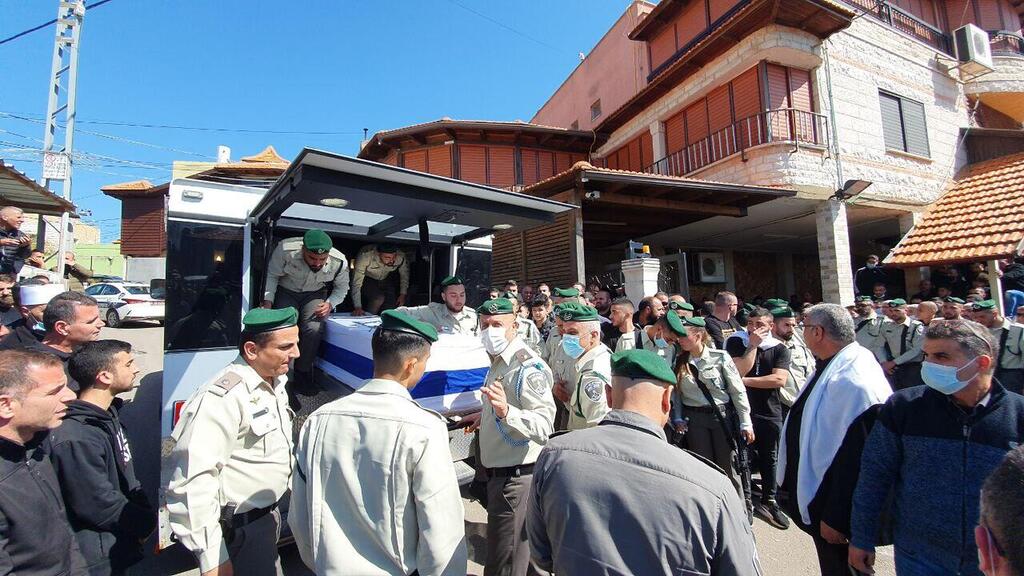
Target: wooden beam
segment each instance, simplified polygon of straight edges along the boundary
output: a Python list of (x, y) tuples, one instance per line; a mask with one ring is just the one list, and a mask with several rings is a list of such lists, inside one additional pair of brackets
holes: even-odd
[(592, 202), (623, 206), (644, 208), (660, 210), (666, 210), (738, 217), (746, 216), (746, 209), (732, 206), (725, 206), (706, 203), (683, 201), (627, 195), (614, 193), (602, 193), (599, 199), (592, 200)]
[(420, 145), (426, 145), (426, 138), (421, 134), (417, 134), (408, 134), (407, 137), (411, 139)]

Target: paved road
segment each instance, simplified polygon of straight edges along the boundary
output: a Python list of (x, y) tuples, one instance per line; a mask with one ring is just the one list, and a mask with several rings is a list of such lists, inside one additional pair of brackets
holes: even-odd
[[(130, 432), (140, 478), (154, 500), (158, 482), (159, 458), (160, 379), (162, 374), (162, 341), (163, 329), (153, 324), (139, 324), (116, 329), (104, 328), (101, 337), (129, 341), (141, 354), (142, 373), (139, 387), (133, 395), (133, 402), (123, 411), (123, 419)], [(755, 520), (755, 534), (765, 576), (805, 576), (817, 573), (816, 557), (811, 539), (795, 527), (782, 532), (759, 520)], [(190, 555), (179, 547), (174, 547), (155, 557), (149, 557), (132, 572), (152, 576), (190, 576), (199, 574)], [(464, 499), (466, 514), (466, 530), (471, 560), (469, 574), (482, 574), (486, 537), (486, 512), (475, 500)], [(282, 565), (287, 576), (303, 576), (312, 573), (304, 567), (293, 545), (282, 549)], [(882, 576), (891, 576), (895, 574), (890, 548), (879, 551), (876, 573)]]

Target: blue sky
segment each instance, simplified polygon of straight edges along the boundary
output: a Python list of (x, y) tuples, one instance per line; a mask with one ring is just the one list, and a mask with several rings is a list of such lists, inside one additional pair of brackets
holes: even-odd
[[(578, 52), (588, 52), (628, 5), (626, 0), (491, 1), (463, 0), (330, 1), (326, 0), (114, 0), (86, 14), (80, 57), (75, 151), (108, 157), (76, 163), (73, 202), (93, 212), (90, 220), (101, 227), (103, 242), (119, 238), (120, 203), (99, 193), (102, 185), (144, 178), (156, 183), (169, 179), (171, 161), (213, 159), (218, 144), (230, 146), (233, 159), (256, 153), (270, 143), (289, 160), (305, 145), (355, 155), (364, 127), (372, 132), (448, 116), (461, 119), (528, 120), (578, 63)], [(53, 26), (0, 46), (0, 156), (33, 178), (39, 178), (43, 125), (3, 115), (11, 113), (38, 120), (45, 114), (54, 30)], [(0, 0), (0, 39), (55, 18), (57, 0)], [(158, 129), (95, 123), (106, 122), (231, 129), (227, 131)], [(328, 132), (332, 134), (280, 134), (240, 132), (236, 130)]]

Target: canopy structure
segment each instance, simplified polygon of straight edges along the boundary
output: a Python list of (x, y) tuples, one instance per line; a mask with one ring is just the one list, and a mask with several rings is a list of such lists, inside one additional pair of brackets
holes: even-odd
[(1024, 153), (1018, 153), (970, 165), (962, 171), (953, 187), (932, 205), (922, 219), (899, 243), (886, 258), (885, 263), (899, 267), (930, 266), (980, 261), (990, 261), (1020, 255), (1024, 246)]
[(33, 213), (52, 216), (59, 216), (64, 212), (69, 212), (73, 216), (78, 217), (74, 213), (76, 209), (72, 203), (54, 194), (28, 177), (0, 161), (0, 206), (11, 205)]
[(442, 243), (456, 243), (486, 236), (502, 230), (527, 228), (553, 221), (557, 214), (571, 210), (572, 205), (369, 161), (312, 149), (304, 149), (256, 206), (251, 215), (260, 225), (271, 223), (276, 227), (303, 229), (316, 225), (334, 234), (364, 239), (367, 243), (386, 239)]

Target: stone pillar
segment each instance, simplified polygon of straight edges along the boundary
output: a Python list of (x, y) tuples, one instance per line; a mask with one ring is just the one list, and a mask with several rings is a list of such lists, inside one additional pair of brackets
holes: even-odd
[(637, 306), (644, 297), (655, 295), (658, 291), (658, 277), (660, 269), (660, 261), (654, 258), (638, 258), (640, 259), (622, 260), (621, 265), (625, 286), (626, 296)]
[(819, 257), (821, 262), (821, 280), (823, 301), (846, 306), (852, 304), (854, 299), (853, 276), (846, 209), (845, 202), (831, 198), (816, 207), (816, 225)]
[[(929, 268), (925, 267), (912, 267), (904, 270), (906, 295), (909, 296), (918, 292), (919, 286), (921, 280), (930, 278)], [(915, 212), (908, 212), (898, 217), (899, 231), (902, 239), (921, 219), (922, 214)]]
[(792, 252), (781, 253), (776, 256), (778, 296), (788, 299), (790, 295), (796, 293), (794, 265)]
[(652, 137), (653, 161), (656, 162), (664, 158), (667, 154), (667, 148), (665, 128), (664, 123), (659, 121), (655, 121), (648, 127)]

